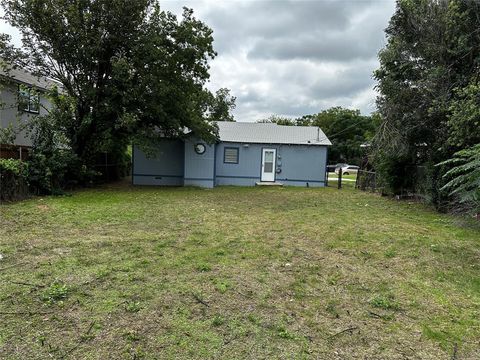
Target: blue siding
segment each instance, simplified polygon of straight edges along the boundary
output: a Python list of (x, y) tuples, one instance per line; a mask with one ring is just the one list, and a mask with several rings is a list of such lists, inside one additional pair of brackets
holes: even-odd
[(325, 166), (327, 159), (327, 146), (321, 146), (293, 145), (291, 146), (282, 146), (277, 156), (280, 156), (281, 173), (277, 174), (277, 181), (282, 182), (286, 185), (301, 186), (315, 186), (325, 186)]
[(134, 185), (152, 185), (179, 186), (183, 186), (184, 168), (184, 146), (183, 141), (177, 140), (163, 139), (158, 144), (158, 149), (154, 157), (149, 158), (136, 146), (133, 147), (133, 171), (132, 180)]
[[(185, 139), (184, 152), (185, 156), (184, 171), (184, 185), (191, 186), (197, 186), (211, 188), (214, 186), (214, 176), (215, 168), (214, 170), (215, 158), (215, 145), (209, 145), (197, 140), (193, 138)], [(194, 145), (199, 142), (203, 143), (206, 147), (206, 151), (202, 154), (198, 154), (195, 152)]]
[[(163, 140), (159, 143), (157, 156), (153, 158), (148, 158), (138, 148), (134, 146), (133, 161), (133, 185), (181, 185), (205, 187), (210, 188), (216, 185), (254, 186), (261, 179), (261, 161), (263, 148), (272, 148), (277, 150), (276, 166), (277, 166), (276, 180), (290, 186), (299, 186), (320, 187), (325, 186), (325, 168), (327, 161), (327, 146), (263, 144), (222, 143), (214, 145), (206, 145), (206, 150), (204, 154), (197, 154), (193, 146), (200, 141), (192, 138), (184, 141), (178, 140)], [(235, 147), (239, 149), (239, 164), (224, 163), (224, 147)]]
[[(325, 169), (327, 157), (327, 147), (323, 146), (264, 144), (249, 144), (247, 145), (239, 143), (221, 143), (216, 145), (216, 185), (234, 185), (251, 186), (260, 181), (261, 173), (261, 160), (263, 148), (272, 148), (277, 150), (277, 168), (281, 172), (276, 174), (276, 181), (282, 182), (286, 185), (297, 186), (325, 186)], [(223, 162), (224, 147), (239, 147), (239, 164), (227, 164)]]
[[(226, 185), (249, 186), (253, 186), (256, 182), (260, 181), (261, 149), (261, 146), (251, 144), (247, 147), (240, 143), (219, 143), (216, 147), (216, 185)], [(224, 148), (235, 147), (239, 149), (238, 164), (230, 163), (224, 163)]]

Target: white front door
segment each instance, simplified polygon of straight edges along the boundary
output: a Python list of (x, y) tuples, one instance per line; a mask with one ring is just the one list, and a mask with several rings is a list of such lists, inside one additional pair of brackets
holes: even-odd
[(261, 181), (270, 182), (275, 182), (276, 156), (276, 149), (262, 149), (262, 156), (261, 177)]

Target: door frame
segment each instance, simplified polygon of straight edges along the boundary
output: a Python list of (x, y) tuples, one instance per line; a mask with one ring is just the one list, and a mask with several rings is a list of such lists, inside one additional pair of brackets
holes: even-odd
[[(276, 175), (277, 155), (277, 150), (276, 148), (266, 147), (262, 147), (261, 152), (260, 173), (260, 181), (263, 182), (275, 182), (276, 180)], [(263, 180), (263, 176), (264, 170), (263, 172), (264, 164), (264, 155), (266, 151), (272, 151), (274, 152), (273, 161), (273, 180)]]

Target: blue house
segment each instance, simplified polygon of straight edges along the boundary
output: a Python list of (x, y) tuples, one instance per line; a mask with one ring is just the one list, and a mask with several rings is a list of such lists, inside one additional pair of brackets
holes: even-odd
[(285, 126), (270, 123), (218, 122), (219, 134), (218, 142), (210, 145), (192, 136), (181, 139), (163, 139), (159, 142), (156, 156), (148, 157), (135, 145), (133, 151), (133, 185), (196, 186), (210, 188), (220, 185), (252, 186), (258, 184), (280, 184), (298, 186), (323, 187), (326, 183), (327, 147), (332, 144), (319, 127)]

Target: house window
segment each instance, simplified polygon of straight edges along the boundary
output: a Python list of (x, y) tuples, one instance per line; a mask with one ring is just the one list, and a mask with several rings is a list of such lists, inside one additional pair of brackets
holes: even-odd
[(39, 113), (40, 107), (40, 100), (38, 91), (32, 88), (22, 85), (20, 85), (18, 95), (18, 106), (19, 110), (29, 112), (35, 113)]
[(225, 147), (224, 150), (224, 163), (238, 164), (239, 160), (239, 148), (229, 147)]

